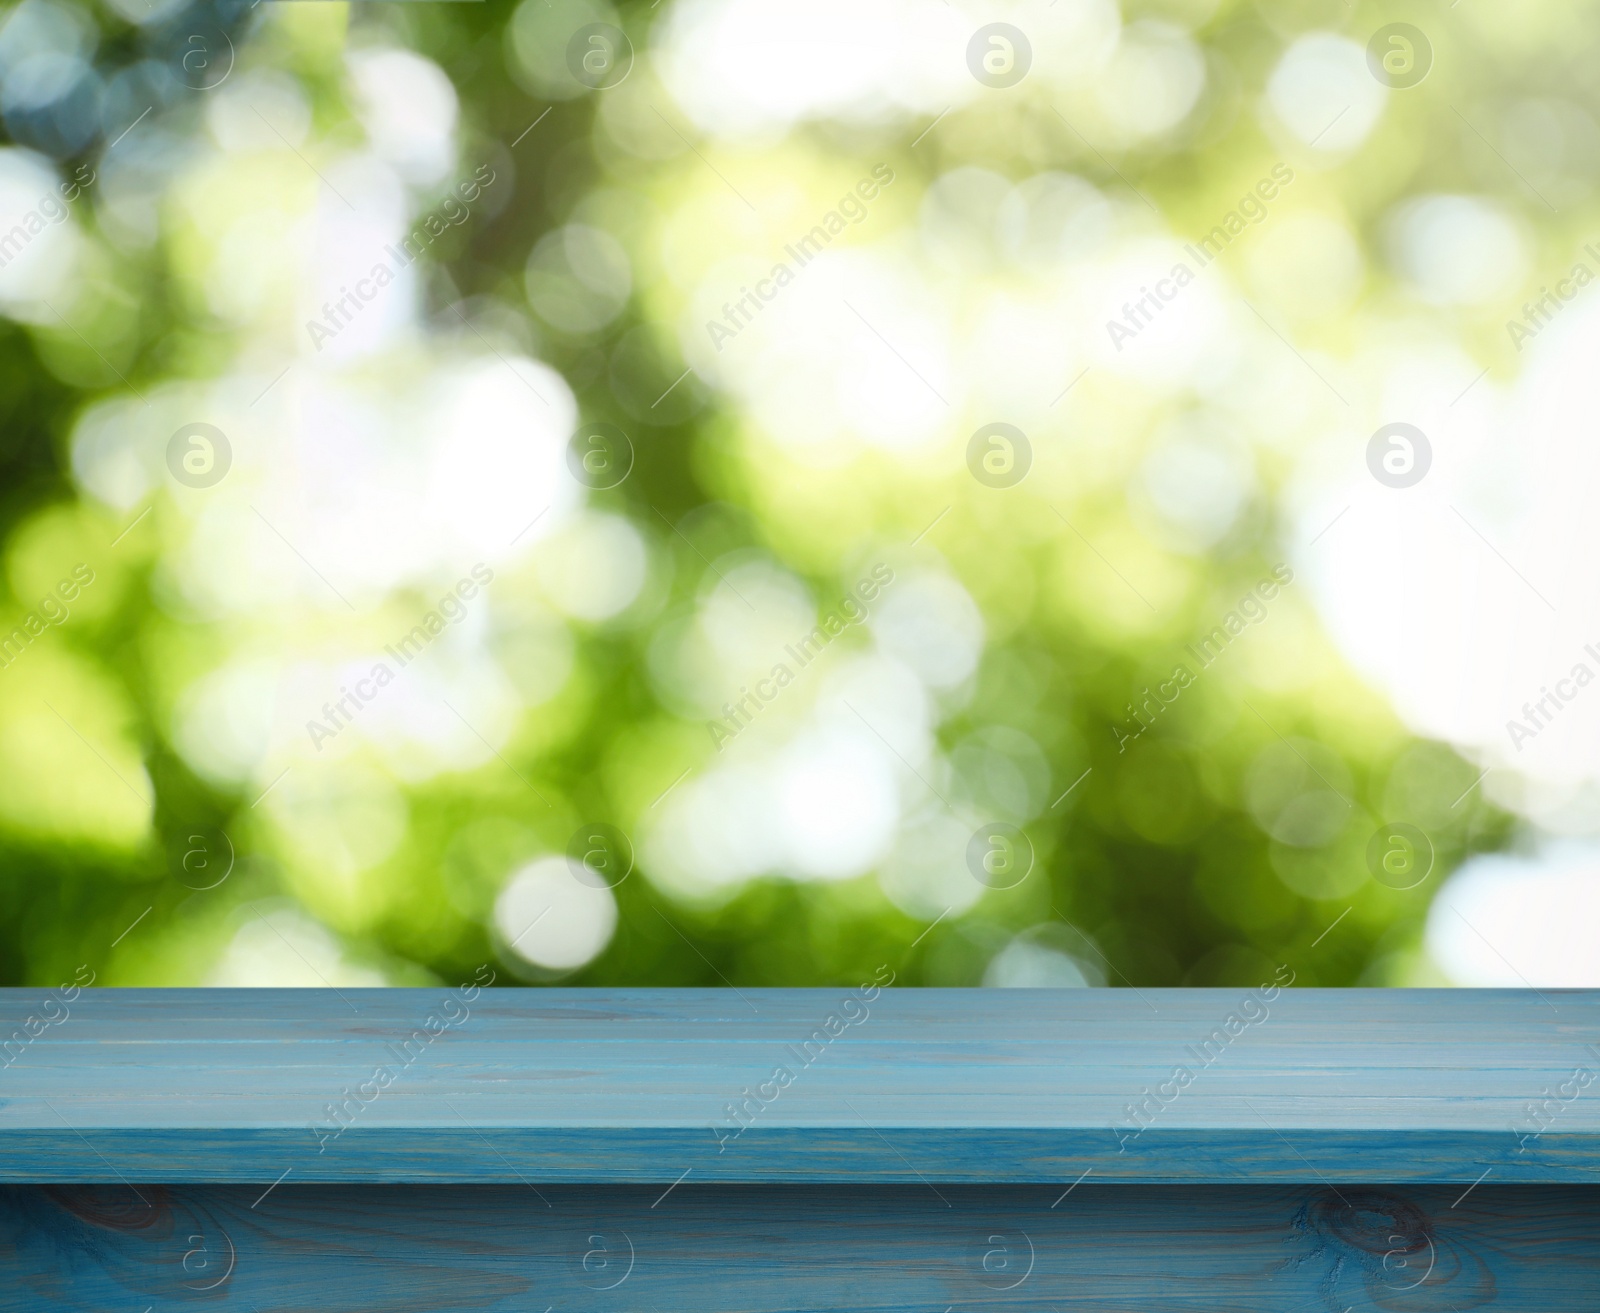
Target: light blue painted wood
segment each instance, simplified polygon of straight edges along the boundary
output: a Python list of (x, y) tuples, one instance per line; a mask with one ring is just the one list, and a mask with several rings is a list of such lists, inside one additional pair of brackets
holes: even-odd
[(1600, 1195), (1590, 1187), (1482, 1185), (1462, 1201), (1456, 1187), (1260, 1186), (1097, 1186), (1090, 1179), (1063, 1199), (1057, 1187), (696, 1187), (546, 1187), (542, 1198), (523, 1186), (281, 1186), (261, 1199), (261, 1186), (141, 1187), (143, 1202), (125, 1187), (0, 1187), (0, 1313), (166, 1313), (203, 1308), (244, 1313), (545, 1313), (815, 1313), (932, 1313), (979, 1308), (1014, 1313), (1464, 1313), (1593, 1313), (1600, 1287)]
[(0, 1181), (376, 1181), (423, 1182), (752, 1182), (1072, 1182), (1090, 1171), (1095, 1182), (1453, 1182), (1600, 1181), (1600, 992), (1220, 990), (835, 990), (87, 990), (67, 1002), (41, 991), (0, 990), (0, 1122)]

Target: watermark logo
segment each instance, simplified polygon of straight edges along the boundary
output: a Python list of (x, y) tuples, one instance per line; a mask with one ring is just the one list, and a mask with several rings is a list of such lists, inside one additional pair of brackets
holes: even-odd
[(422, 1024), (397, 1045), (392, 1043), (385, 1046), (396, 1062), (377, 1065), (369, 1079), (358, 1084), (353, 1091), (348, 1086), (343, 1089), (341, 1102), (327, 1104), (321, 1124), (308, 1123), (308, 1128), (317, 1140), (319, 1154), (324, 1153), (329, 1142), (337, 1139), (354, 1124), (366, 1106), (370, 1105), (425, 1053), (435, 1040), (450, 1030), (464, 1025), (471, 1017), (469, 1004), (477, 999), (482, 988), (493, 983), (496, 973), (484, 965), (475, 974), (473, 983), (457, 987), (438, 1008), (428, 1013)]
[(166, 463), (171, 476), (181, 484), (194, 489), (205, 489), (218, 485), (231, 469), (232, 458), (231, 445), (225, 433), (214, 425), (202, 421), (181, 426), (170, 438), (166, 450)]
[(189, 1279), (183, 1283), (186, 1288), (198, 1292), (214, 1291), (230, 1278), (236, 1265), (237, 1254), (235, 1246), (227, 1232), (217, 1227), (223, 1246), (215, 1251), (208, 1248), (204, 1233), (189, 1234), (186, 1239), (190, 1247), (182, 1256), (181, 1268)]
[(569, 1254), (569, 1265), (575, 1278), (582, 1284), (596, 1291), (613, 1290), (625, 1282), (632, 1273), (636, 1258), (633, 1242), (626, 1232), (609, 1233), (584, 1233)]
[(966, 852), (966, 863), (970, 873), (980, 883), (990, 888), (1002, 890), (1016, 887), (1028, 876), (1034, 864), (1034, 849), (1027, 835), (1015, 825), (997, 822), (981, 826), (970, 838)]
[(1021, 82), (1030, 70), (1032, 57), (1031, 45), (1025, 34), (1013, 25), (997, 22), (978, 29), (969, 40), (966, 55), (967, 65), (973, 77), (984, 86), (999, 89), (1010, 88)]
[[(1553, 723), (1557, 717), (1596, 676), (1588, 664), (1580, 660), (1572, 668), (1568, 676), (1555, 680), (1553, 689), (1542, 685), (1540, 699), (1524, 703), (1522, 708), (1523, 720), (1510, 719), (1506, 726), (1512, 746), (1520, 753), (1526, 740), (1535, 738)], [(1600, 665), (1600, 650), (1593, 644), (1585, 644), (1584, 652)]]
[[(1540, 286), (1541, 296), (1522, 306), (1523, 320), (1510, 319), (1506, 326), (1512, 343), (1519, 353), (1525, 344), (1551, 323), (1557, 313), (1575, 298), (1581, 290), (1594, 280), (1595, 274), (1587, 262), (1577, 261), (1567, 275), (1556, 280), (1554, 292), (1547, 286)], [(1600, 262), (1600, 250), (1592, 243), (1588, 243), (1582, 248), (1590, 258)]]
[(9, 1067), (22, 1056), (28, 1046), (45, 1033), (50, 1026), (64, 1024), (70, 1017), (70, 1004), (76, 1001), (82, 989), (94, 982), (97, 974), (85, 965), (79, 967), (71, 984), (64, 984), (50, 994), (35, 1013), (31, 1013), (21, 1025), (9, 1037), (0, 1042), (0, 1066)]
[(195, 891), (204, 891), (217, 887), (227, 879), (234, 867), (236, 854), (231, 838), (220, 828), (198, 828), (182, 834), (174, 845), (172, 854), (176, 879), (185, 887)]
[[(1295, 979), (1295, 973), (1285, 963), (1277, 969), (1273, 982), (1250, 992), (1232, 1012), (1196, 1045), (1185, 1047), (1185, 1055), (1201, 1070), (1208, 1068), (1223, 1056), (1234, 1041), (1252, 1026), (1264, 1023), (1270, 1016), (1269, 1004)], [(1197, 1072), (1184, 1064), (1175, 1065), (1168, 1079), (1152, 1088), (1144, 1088), (1139, 1099), (1125, 1106), (1123, 1125), (1112, 1124), (1110, 1128), (1118, 1140), (1120, 1153), (1154, 1123), (1164, 1109), (1174, 1103), (1197, 1078)]]
[(1386, 25), (1374, 32), (1366, 48), (1367, 64), (1374, 78), (1384, 85), (1394, 89), (1407, 89), (1420, 85), (1431, 69), (1433, 58), (1431, 43), (1421, 30), (1409, 23), (1397, 22)]
[(594, 822), (579, 828), (571, 837), (566, 849), (569, 868), (576, 879), (593, 888), (615, 888), (632, 872), (634, 860), (634, 850), (628, 836), (617, 827), (603, 822)]
[(0, 669), (9, 668), (32, 643), (50, 627), (64, 624), (70, 617), (69, 603), (76, 600), (84, 588), (93, 583), (96, 577), (92, 568), (81, 562), (74, 567), (69, 576), (58, 581), (54, 589), (41, 600), (36, 607), (25, 614), (8, 632), (0, 629)]
[(1183, 249), (1189, 260), (1176, 263), (1166, 277), (1156, 280), (1155, 287), (1141, 286), (1139, 298), (1123, 304), (1123, 320), (1108, 320), (1106, 326), (1111, 343), (1120, 353), (1125, 342), (1138, 336), (1197, 276), (1197, 270), (1205, 268), (1250, 226), (1261, 224), (1268, 217), (1269, 205), (1295, 178), (1294, 170), (1280, 161), (1208, 232)]
[(718, 752), (753, 721), (757, 713), (773, 702), (778, 696), (831, 642), (851, 625), (866, 621), (868, 614), (865, 603), (875, 600), (894, 580), (893, 568), (881, 562), (847, 594), (835, 608), (825, 613), (812, 631), (784, 649), (785, 653), (795, 664), (794, 668), (784, 661), (777, 662), (766, 677), (756, 680), (753, 693), (749, 686), (741, 686), (739, 699), (723, 705), (724, 719), (708, 721), (708, 728)]
[[(896, 973), (885, 965), (880, 965), (871, 983), (863, 984), (842, 1000), (838, 1008), (828, 1014), (817, 1028), (797, 1045), (787, 1045), (784, 1050), (801, 1072), (824, 1054), (834, 1040), (845, 1034), (850, 1026), (864, 1024), (871, 1016), (867, 1005), (878, 997), (883, 987), (892, 984)], [(710, 1123), (709, 1128), (718, 1141), (718, 1154), (722, 1153), (750, 1127), (765, 1108), (776, 1101), (796, 1078), (796, 1071), (786, 1064), (775, 1067), (770, 1078), (753, 1089), (747, 1086), (740, 1090), (738, 1098), (725, 1105), (723, 1124)]]
[(806, 234), (783, 248), (790, 260), (777, 262), (766, 277), (756, 280), (755, 288), (741, 287), (741, 297), (722, 306), (723, 319), (707, 321), (706, 328), (714, 346), (720, 353), (725, 342), (737, 337), (780, 292), (796, 280), (798, 273), (846, 229), (846, 222), (853, 225), (863, 222), (868, 216), (868, 203), (895, 180), (895, 173), (886, 163), (873, 166), (869, 177), (861, 178), (851, 192), (847, 192)]
[(1431, 444), (1422, 430), (1408, 423), (1389, 423), (1377, 429), (1367, 443), (1366, 462), (1369, 470), (1375, 479), (1389, 488), (1402, 489), (1414, 486), (1424, 478), (1431, 467)]
[(627, 478), (633, 467), (634, 448), (626, 433), (616, 425), (600, 421), (593, 421), (580, 426), (568, 442), (566, 458), (569, 471), (579, 483), (593, 490), (608, 490), (617, 486)]
[(354, 289), (342, 285), (340, 298), (323, 303), (323, 319), (307, 321), (306, 328), (313, 344), (320, 353), (326, 342), (336, 337), (369, 304), (427, 249), (435, 239), (442, 237), (452, 227), (458, 227), (470, 219), (470, 206), (498, 176), (486, 163), (480, 166), (471, 177), (457, 184), (456, 192), (418, 220), (402, 240), (399, 251), (392, 245), (386, 246), (383, 253), (390, 258), (378, 260), (366, 276), (356, 280)]
[(1020, 1287), (1030, 1276), (1036, 1263), (1036, 1251), (1030, 1236), (1024, 1230), (985, 1232), (970, 1248), (970, 1261), (974, 1276), (980, 1284), (992, 1290), (1007, 1291)]
[(451, 624), (459, 624), (467, 614), (467, 603), (494, 579), (493, 570), (482, 562), (471, 567), (470, 578), (463, 578), (403, 636), (383, 650), (395, 663), (395, 668), (381, 660), (375, 663), (367, 675), (354, 680), (354, 688), (342, 685), (340, 697), (322, 705), (323, 719), (309, 719), (306, 728), (312, 744), (319, 753), (325, 741), (335, 738), (397, 677), (396, 668), (402, 669), (413, 661)]
[(41, 197), (33, 209), (22, 215), (14, 226), (7, 232), (0, 233), (0, 270), (15, 261), (37, 236), (49, 226), (58, 225), (66, 220), (70, 212), (68, 205), (79, 197), (84, 189), (96, 182), (97, 174), (86, 165), (80, 165), (75, 169), (72, 181), (60, 184), (57, 189), (59, 196), (48, 193)]
[(178, 60), (180, 81), (191, 89), (205, 91), (219, 87), (230, 76), (235, 60), (235, 49), (225, 28), (219, 23), (202, 17), (194, 30), (189, 33)]
[(630, 73), (634, 56), (631, 41), (619, 27), (605, 23), (591, 23), (579, 29), (569, 40), (566, 51), (566, 63), (569, 72), (578, 83), (590, 89), (605, 90), (619, 85)]
[[(1525, 1104), (1525, 1114), (1521, 1123), (1513, 1124), (1510, 1128), (1519, 1141), (1518, 1153), (1526, 1152), (1529, 1140), (1536, 1140), (1554, 1124), (1556, 1120), (1595, 1080), (1595, 1072), (1585, 1065), (1574, 1068), (1570, 1077), (1552, 1089), (1548, 1086), (1540, 1092), (1540, 1100)], [(1592, 1044), (1585, 1046), (1591, 1055), (1600, 1057), (1600, 1049)]]
[(1434, 860), (1434, 848), (1426, 833), (1414, 825), (1404, 822), (1393, 822), (1377, 829), (1369, 840), (1366, 851), (1366, 862), (1376, 881), (1392, 889), (1404, 891), (1415, 888), (1426, 880), (1432, 869)]
[(980, 427), (969, 440), (966, 452), (967, 466), (974, 479), (984, 486), (999, 489), (1014, 487), (1024, 479), (1030, 470), (1032, 460), (1031, 445), (1025, 433), (1014, 425), (996, 422)]

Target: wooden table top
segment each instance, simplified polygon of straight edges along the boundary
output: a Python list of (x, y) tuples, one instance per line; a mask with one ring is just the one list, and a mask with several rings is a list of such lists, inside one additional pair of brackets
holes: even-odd
[(873, 987), (787, 990), (533, 989), (1, 991), (0, 1181), (273, 1181), (550, 1182), (1069, 1182), (1471, 1181), (1600, 1183), (1600, 991), (1404, 990), (916, 990)]

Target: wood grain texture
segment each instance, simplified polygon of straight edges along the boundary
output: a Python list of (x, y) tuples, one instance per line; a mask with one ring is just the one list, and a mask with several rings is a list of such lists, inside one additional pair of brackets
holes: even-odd
[[(533, 1182), (786, 1182), (1059, 1182), (1063, 1187), (1091, 1169), (1094, 1182), (1472, 1182), (1487, 1170), (1489, 1183), (1600, 1181), (1600, 1081), (1577, 1089), (1574, 1071), (1600, 1072), (1600, 991), (1285, 990), (1266, 1001), (1246, 990), (888, 990), (866, 998), (857, 990), (488, 990), (468, 999), (446, 990), (88, 990), (69, 1004), (70, 1014), (6, 1049), (0, 1074), (0, 1180), (15, 1182), (274, 1182)], [(0, 990), (0, 1037), (40, 1013), (43, 992)], [(430, 1033), (427, 1017), (457, 1016)]]
[(980, 1307), (1017, 1313), (1192, 1310), (1196, 1313), (1461, 1313), (1489, 1307), (1511, 1313), (1593, 1313), (1600, 1274), (1600, 1196), (1589, 1187), (1481, 1185), (1465, 1199), (1442, 1187), (1096, 1186), (1091, 1181), (1067, 1195), (1037, 1186), (975, 1187), (679, 1186), (663, 1199), (658, 1188), (555, 1186), (538, 1195), (523, 1186), (280, 1186), (267, 1196), (241, 1186), (140, 1187), (143, 1201), (122, 1186), (0, 1187), (0, 1313), (207, 1308), (257, 1313), (545, 1312), (738, 1313), (936, 1313)]

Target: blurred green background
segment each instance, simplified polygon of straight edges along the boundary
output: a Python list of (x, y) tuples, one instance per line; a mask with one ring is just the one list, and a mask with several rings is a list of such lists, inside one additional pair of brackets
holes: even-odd
[[(1422, 940), (1429, 900), (1463, 860), (1512, 842), (1514, 818), (1477, 788), (1480, 760), (1410, 729), (1330, 634), (1323, 558), (1360, 531), (1313, 495), (1330, 438), (1367, 486), (1366, 437), (1401, 414), (1380, 378), (1385, 353), (1422, 338), (1455, 352), (1440, 388), (1515, 373), (1507, 315), (1575, 255), (1596, 208), (1592, 6), (1490, 6), (1058, 2), (979, 11), (935, 3), (323, 3), (25, 0), (0, 7), (0, 236), (24, 228), (0, 272), (0, 534), (10, 646), (0, 673), (0, 960), (5, 984), (55, 985), (86, 963), (100, 984), (403, 984), (463, 978), (490, 961), (507, 983), (733, 985), (853, 984), (889, 964), (901, 984), (1257, 985), (1286, 962), (1300, 985), (1444, 983)], [(1025, 76), (988, 86), (968, 63), (975, 33), (998, 21), (1026, 34)], [(1423, 30), (1427, 52), (1403, 44), (1386, 82), (1367, 61), (1368, 41), (1395, 21)], [(976, 48), (991, 81), (1017, 67), (1016, 44)], [(1229, 240), (1213, 264), (1186, 248), (1220, 226)]]

